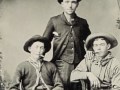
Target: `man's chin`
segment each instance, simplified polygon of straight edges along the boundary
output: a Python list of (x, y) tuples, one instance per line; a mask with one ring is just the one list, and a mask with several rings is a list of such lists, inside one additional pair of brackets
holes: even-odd
[(104, 55), (100, 53), (97, 53), (96, 56), (99, 57), (104, 57)]
[(95, 55), (97, 56), (101, 56), (100, 52), (96, 52)]
[(74, 13), (72, 11), (68, 11), (67, 13), (68, 15), (72, 15)]

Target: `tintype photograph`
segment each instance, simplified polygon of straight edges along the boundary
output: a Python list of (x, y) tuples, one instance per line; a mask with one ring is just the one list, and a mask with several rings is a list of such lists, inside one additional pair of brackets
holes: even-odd
[(0, 0), (0, 90), (120, 90), (120, 34), (120, 0)]

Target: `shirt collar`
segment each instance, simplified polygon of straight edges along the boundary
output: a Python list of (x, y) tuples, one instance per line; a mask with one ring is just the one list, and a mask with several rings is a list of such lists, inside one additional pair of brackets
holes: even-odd
[(36, 67), (34, 68), (39, 70), (37, 71), (41, 71), (41, 69), (43, 65), (44, 60), (42, 58), (39, 63), (34, 61), (33, 58), (29, 57), (28, 60), (31, 64), (32, 65), (34, 66), (32, 67)]
[[(30, 57), (27, 59), (31, 62), (37, 63), (36, 62), (32, 57), (31, 57)], [(40, 58), (38, 61), (42, 62), (43, 60), (43, 58)]]
[(97, 60), (99, 59), (95, 57), (93, 61), (94, 63), (98, 64), (99, 63), (103, 66), (105, 66), (113, 57), (111, 53), (112, 52), (109, 52), (106, 57), (101, 60)]
[(77, 24), (78, 20), (78, 17), (75, 12), (73, 15), (73, 19), (72, 23), (69, 23), (66, 18), (63, 12), (61, 15), (62, 20), (66, 23), (64, 24), (66, 24), (71, 26), (72, 24), (72, 26)]

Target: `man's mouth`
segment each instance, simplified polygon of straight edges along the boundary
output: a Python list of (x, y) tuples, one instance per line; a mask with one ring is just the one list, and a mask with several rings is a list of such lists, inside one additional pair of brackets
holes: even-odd
[(95, 54), (100, 54), (100, 52), (95, 52)]
[(66, 9), (69, 11), (74, 11), (71, 9)]

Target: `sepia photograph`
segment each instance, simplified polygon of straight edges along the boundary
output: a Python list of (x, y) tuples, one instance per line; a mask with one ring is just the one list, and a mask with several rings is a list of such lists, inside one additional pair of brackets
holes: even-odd
[(0, 0), (0, 90), (120, 90), (120, 28), (120, 0)]

